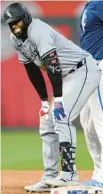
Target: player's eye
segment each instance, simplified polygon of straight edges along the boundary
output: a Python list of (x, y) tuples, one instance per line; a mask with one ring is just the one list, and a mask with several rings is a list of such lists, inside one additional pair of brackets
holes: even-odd
[(10, 23), (9, 24), (10, 28), (11, 27), (18, 24), (19, 21), (20, 23), (20, 20), (15, 20), (17, 21), (14, 21)]

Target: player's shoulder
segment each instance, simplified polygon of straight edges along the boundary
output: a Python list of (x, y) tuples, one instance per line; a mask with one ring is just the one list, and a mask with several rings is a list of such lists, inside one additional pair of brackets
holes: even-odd
[(96, 0), (95, 7), (99, 10), (100, 9), (101, 11), (101, 8), (103, 12), (103, 1), (98, 0), (97, 2)]
[(88, 9), (90, 6), (90, 8), (94, 8), (101, 7), (101, 5), (103, 9), (103, 1), (97, 0), (98, 1), (90, 0), (87, 4)]
[(32, 21), (30, 25), (29, 24), (29, 29), (32, 30), (34, 29), (35, 31), (39, 29), (40, 30), (41, 28), (41, 32), (42, 31), (41, 27), (46, 28), (47, 26), (47, 24), (45, 22), (38, 18), (32, 18)]
[(28, 37), (31, 38), (35, 39), (36, 40), (40, 38), (40, 37), (45, 35), (46, 31), (50, 30), (49, 25), (48, 25), (44, 22), (41, 20), (37, 18), (35, 20), (33, 17), (32, 22), (29, 26), (28, 31)]

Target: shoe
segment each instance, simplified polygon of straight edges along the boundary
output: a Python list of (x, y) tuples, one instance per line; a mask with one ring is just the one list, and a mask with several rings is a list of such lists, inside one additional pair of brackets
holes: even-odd
[(88, 186), (101, 187), (103, 187), (103, 183), (99, 182), (99, 181), (91, 179), (88, 180), (83, 182), (82, 184)]
[(28, 192), (39, 192), (37, 193), (46, 192), (50, 192), (50, 187), (46, 185), (46, 183), (42, 181), (35, 184), (29, 185), (28, 185), (24, 187), (24, 190)]
[(80, 185), (79, 181), (78, 183), (78, 178), (76, 174), (75, 180), (70, 181), (72, 180), (65, 178), (67, 177), (63, 178), (61, 175), (61, 174), (55, 178), (51, 180), (47, 179), (49, 180), (45, 180), (47, 181), (45, 182), (47, 186), (48, 186), (52, 188), (55, 187), (53, 188), (60, 187), (71, 185)]

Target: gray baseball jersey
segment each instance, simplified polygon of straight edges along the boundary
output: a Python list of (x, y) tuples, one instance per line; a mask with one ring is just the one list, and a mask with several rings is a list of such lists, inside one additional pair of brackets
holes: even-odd
[(43, 57), (44, 57), (50, 52), (54, 50), (56, 50), (60, 63), (62, 71), (62, 74), (65, 75), (72, 69), (76, 66), (75, 65), (86, 57), (90, 55), (89, 53), (83, 50), (71, 41), (66, 38), (65, 37), (50, 26), (44, 22), (39, 19), (35, 19), (33, 18), (31, 23), (28, 28), (28, 37), (23, 43), (22, 40), (17, 38), (14, 34), (11, 34), (11, 39), (15, 48), (18, 52), (18, 57), (20, 62), (25, 63), (34, 62), (37, 66), (42, 67), (43, 63)]

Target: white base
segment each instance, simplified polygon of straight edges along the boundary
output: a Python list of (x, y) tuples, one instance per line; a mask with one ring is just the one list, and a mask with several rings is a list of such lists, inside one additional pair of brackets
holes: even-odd
[(51, 193), (49, 194), (93, 194), (98, 193), (99, 194), (103, 194), (103, 188), (98, 187), (94, 187), (84, 186), (79, 185), (77, 186), (68, 186), (64, 187), (54, 188), (51, 189)]

